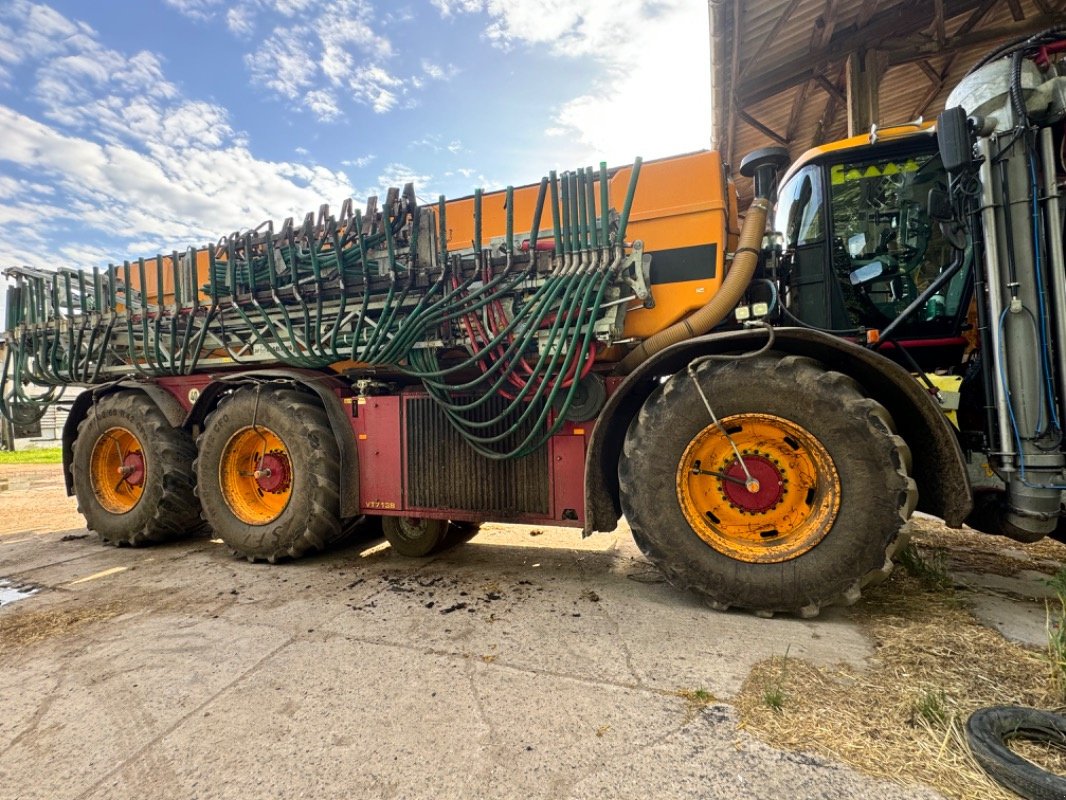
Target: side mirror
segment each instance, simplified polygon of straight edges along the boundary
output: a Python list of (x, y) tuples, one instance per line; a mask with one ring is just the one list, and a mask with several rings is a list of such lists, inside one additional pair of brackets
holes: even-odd
[(945, 169), (953, 174), (973, 167), (973, 141), (965, 110), (959, 106), (944, 110), (938, 117), (936, 127), (940, 155)]

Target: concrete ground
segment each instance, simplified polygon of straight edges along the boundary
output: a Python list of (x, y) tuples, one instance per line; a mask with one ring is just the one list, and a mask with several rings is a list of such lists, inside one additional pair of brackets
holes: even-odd
[(624, 533), (585, 539), (568, 530), (489, 525), (470, 544), (431, 560), (402, 560), (380, 542), (354, 543), (326, 555), (275, 567), (234, 560), (221, 544), (202, 539), (138, 550), (105, 548), (85, 531), (53, 468), (0, 469), (0, 571), (9, 599), (35, 592), (0, 607), (0, 800), (11, 798), (498, 798), (929, 798), (937, 795), (882, 783), (820, 758), (773, 750), (739, 730), (729, 702), (754, 662), (786, 653), (818, 663), (863, 665), (872, 648), (860, 629), (831, 612), (814, 622), (714, 613), (660, 581)]

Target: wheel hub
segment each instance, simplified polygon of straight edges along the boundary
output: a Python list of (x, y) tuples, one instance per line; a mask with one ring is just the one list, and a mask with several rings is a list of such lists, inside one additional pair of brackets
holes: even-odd
[(263, 425), (243, 427), (232, 435), (224, 447), (218, 464), (218, 478), (223, 497), (231, 512), (241, 521), (250, 525), (264, 525), (273, 522), (285, 511), (292, 494), (293, 468), (287, 446), (277, 434)]
[(126, 483), (134, 487), (143, 486), (145, 474), (143, 453), (139, 452), (129, 452), (123, 460), (123, 465), (120, 469), (120, 474), (122, 474)]
[(785, 418), (763, 413), (742, 413), (723, 418), (699, 431), (688, 444), (678, 463), (676, 477), (677, 497), (681, 510), (693, 531), (703, 542), (732, 559), (751, 563), (774, 563), (793, 559), (815, 547), (831, 529), (838, 514), (841, 492), (840, 479), (828, 451), (813, 433)]
[(288, 458), (285, 453), (279, 450), (273, 450), (263, 455), (255, 475), (257, 484), (263, 491), (276, 494), (284, 492), (289, 488), (291, 481), (291, 470)]
[(89, 459), (89, 476), (94, 498), (106, 512), (117, 515), (126, 514), (136, 507), (143, 495), (146, 476), (146, 463), (141, 442), (131, 430), (121, 426), (107, 428), (94, 442)]
[[(779, 469), (770, 459), (761, 455), (743, 454), (743, 466), (736, 459), (724, 472), (725, 478), (719, 478), (724, 497), (730, 504), (743, 512), (754, 513), (764, 512), (775, 508), (780, 502), (784, 494), (787, 481)], [(748, 473), (755, 482), (752, 486), (748, 486), (745, 465)]]

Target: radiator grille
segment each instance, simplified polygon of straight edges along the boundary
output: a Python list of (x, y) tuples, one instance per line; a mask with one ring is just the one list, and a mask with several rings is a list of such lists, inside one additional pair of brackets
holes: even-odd
[[(476, 453), (453, 428), (442, 410), (429, 397), (409, 397), (405, 401), (407, 445), (407, 469), (406, 506), (414, 508), (436, 508), (491, 512), (506, 517), (523, 513), (549, 515), (550, 509), (548, 446), (524, 458), (512, 460), (490, 460)], [(501, 403), (491, 402), (470, 418), (485, 419), (498, 413)], [(531, 430), (528, 424), (517, 433), (516, 444)], [(505, 423), (498, 428), (486, 428), (486, 433), (496, 434), (504, 429)]]

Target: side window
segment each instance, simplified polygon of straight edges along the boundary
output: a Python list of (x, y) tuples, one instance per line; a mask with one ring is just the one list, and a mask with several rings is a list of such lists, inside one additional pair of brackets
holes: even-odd
[[(830, 168), (831, 183), (833, 238), (845, 255), (838, 276), (839, 280), (859, 292), (869, 311), (874, 308), (887, 319), (895, 318), (950, 262), (954, 254), (937, 226), (927, 217), (926, 204), (930, 189), (946, 186), (946, 178), (938, 155), (933, 152), (904, 157), (839, 163)], [(928, 322), (955, 316), (965, 275), (960, 272), (951, 291), (932, 297), (921, 315)]]
[(807, 245), (821, 242), (824, 238), (822, 203), (821, 171), (819, 167), (811, 165), (796, 173), (780, 191), (774, 223), (776, 232), (782, 234), (786, 247)]

